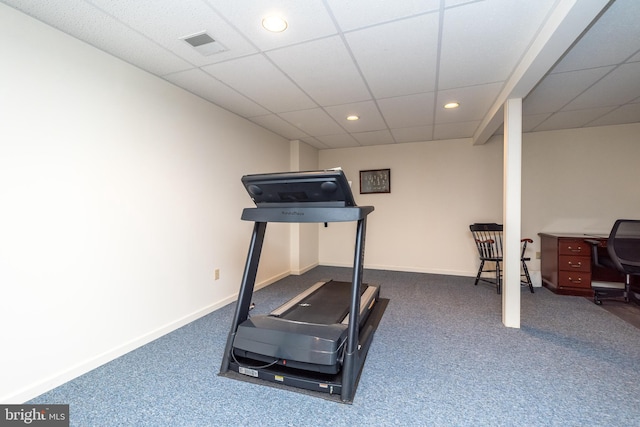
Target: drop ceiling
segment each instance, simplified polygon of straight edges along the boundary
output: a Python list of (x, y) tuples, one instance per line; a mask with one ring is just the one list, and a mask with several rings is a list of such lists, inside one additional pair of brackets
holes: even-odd
[[(241, 116), (290, 140), (301, 140), (319, 149), (465, 138), (480, 145), (502, 128), (502, 106), (508, 98), (523, 98), (523, 127), (526, 132), (640, 122), (640, 2), (636, 0), (348, 0), (44, 0), (38, 1), (0, 0), (16, 9)], [(277, 12), (289, 22), (286, 32), (270, 33), (261, 26), (262, 18)], [(203, 51), (200, 37), (190, 43), (184, 39), (206, 33), (216, 43)], [(456, 110), (442, 108), (450, 100), (461, 104)], [(346, 121), (347, 115), (358, 115), (359, 121)]]

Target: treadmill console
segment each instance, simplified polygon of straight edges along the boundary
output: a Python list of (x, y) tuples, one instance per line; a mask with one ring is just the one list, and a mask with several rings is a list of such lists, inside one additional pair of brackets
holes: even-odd
[(356, 205), (349, 183), (343, 170), (328, 170), (297, 172), (292, 172), (246, 175), (242, 177), (242, 183), (257, 207), (352, 207)]

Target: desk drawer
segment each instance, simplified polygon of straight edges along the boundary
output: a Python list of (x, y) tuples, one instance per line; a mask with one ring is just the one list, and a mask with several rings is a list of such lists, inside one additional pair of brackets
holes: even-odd
[(585, 242), (581, 239), (563, 239), (558, 241), (558, 251), (559, 255), (572, 255), (585, 256), (590, 257), (590, 253), (591, 249), (589, 244)]
[(559, 271), (558, 283), (559, 287), (580, 288), (591, 289), (591, 277), (590, 273), (581, 272), (565, 271)]
[(591, 272), (591, 261), (590, 257), (580, 257), (572, 255), (560, 255), (558, 258), (558, 270), (563, 271)]

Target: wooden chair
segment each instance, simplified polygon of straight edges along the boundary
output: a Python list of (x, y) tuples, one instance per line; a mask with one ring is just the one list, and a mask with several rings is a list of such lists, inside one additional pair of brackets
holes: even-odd
[[(502, 282), (501, 264), (503, 261), (503, 225), (495, 223), (475, 223), (469, 226), (478, 251), (480, 264), (474, 285), (477, 285), (479, 281), (485, 281), (496, 285), (497, 293), (500, 294)], [(534, 241), (526, 237), (521, 240), (521, 258), (522, 270), (521, 277), (525, 279), (520, 281), (522, 285), (528, 285), (531, 293), (535, 293), (533, 287), (526, 263), (530, 258), (525, 256), (526, 246)], [(484, 273), (495, 273), (495, 279), (489, 279), (481, 276)]]

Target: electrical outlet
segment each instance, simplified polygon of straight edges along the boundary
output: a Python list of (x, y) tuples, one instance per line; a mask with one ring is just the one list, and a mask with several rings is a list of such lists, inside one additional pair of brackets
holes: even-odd
[(214, 272), (214, 280), (219, 280), (220, 276), (220, 271), (219, 269), (215, 269)]
[(541, 259), (541, 252), (539, 251), (537, 252), (536, 253), (536, 259)]

